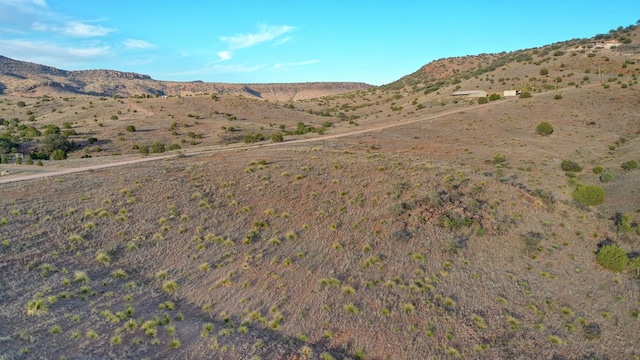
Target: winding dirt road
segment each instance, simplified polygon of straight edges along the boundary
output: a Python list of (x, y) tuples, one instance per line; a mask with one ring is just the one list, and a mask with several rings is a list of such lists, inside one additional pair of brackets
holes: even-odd
[(277, 146), (282, 146), (312, 142), (324, 141), (373, 132), (378, 132), (386, 129), (428, 121), (433, 121), (439, 118), (462, 112), (466, 112), (480, 109), (485, 107), (503, 104), (518, 99), (512, 98), (466, 108), (447, 111), (414, 119), (360, 130), (337, 134), (320, 136), (312, 138), (287, 141), (279, 143), (254, 144), (248, 145), (233, 145), (210, 149), (179, 152), (180, 153), (169, 154), (117, 161), (101, 164), (90, 165), (28, 174), (23, 175), (19, 174), (4, 176), (0, 178), (0, 184), (10, 183), (77, 173), (97, 170), (140, 163), (160, 160), (172, 158), (180, 156), (193, 156), (246, 149)]

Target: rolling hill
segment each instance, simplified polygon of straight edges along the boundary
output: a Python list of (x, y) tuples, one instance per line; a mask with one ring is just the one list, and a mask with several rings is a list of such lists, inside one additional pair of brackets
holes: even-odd
[[(0, 169), (10, 172), (0, 182), (0, 358), (35, 358), (416, 359), (432, 358), (542, 359), (615, 359), (640, 357), (637, 335), (640, 331), (640, 176), (640, 126), (638, 81), (640, 30), (631, 26), (606, 34), (512, 52), (436, 60), (389, 85), (309, 98), (269, 100), (232, 91), (212, 91), (204, 84), (180, 84), (203, 87), (178, 96), (148, 97), (141, 92), (127, 98), (64, 92), (26, 96), (7, 90), (0, 98), (1, 137), (15, 154), (44, 154), (53, 137), (68, 139), (67, 159), (1, 164)], [(117, 73), (127, 88), (154, 80)], [(461, 90), (484, 90), (489, 96), (482, 99), (451, 96)], [(29, 64), (53, 80), (58, 70)], [(275, 95), (292, 90), (287, 84), (272, 86)], [(521, 90), (520, 97), (504, 97), (504, 90)], [(538, 131), (545, 122), (553, 131)]]

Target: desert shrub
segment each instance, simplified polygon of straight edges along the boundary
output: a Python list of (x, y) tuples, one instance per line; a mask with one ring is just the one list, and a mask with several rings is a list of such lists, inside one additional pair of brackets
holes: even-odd
[(632, 170), (638, 168), (638, 163), (634, 160), (630, 160), (625, 162), (620, 166), (625, 170)]
[(553, 98), (553, 99), (557, 100), (562, 99), (562, 95), (560, 94), (555, 94)]
[(165, 152), (165, 144), (157, 141), (153, 143), (149, 149), (150, 152), (153, 153), (161, 153)]
[(603, 172), (603, 168), (600, 166), (595, 166), (592, 170), (593, 173), (597, 175), (602, 173)]
[(591, 340), (600, 338), (601, 334), (601, 329), (599, 324), (594, 322), (593, 322), (584, 326), (584, 330), (585, 336), (586, 338)]
[(495, 101), (499, 99), (500, 99), (500, 95), (495, 93), (494, 93), (489, 96), (489, 101)]
[(615, 179), (615, 176), (611, 171), (607, 170), (608, 171), (604, 171), (599, 177), (599, 180), (602, 182), (609, 182)]
[(275, 133), (271, 135), (271, 139), (273, 143), (283, 142), (284, 140), (284, 135), (283, 137), (282, 133)]
[(249, 134), (245, 134), (243, 137), (243, 142), (246, 143), (253, 143), (264, 140), (264, 137), (262, 133), (251, 133)]
[(531, 93), (529, 92), (521, 92), (519, 96), (521, 98), (528, 98), (532, 97)]
[(547, 122), (542, 122), (537, 125), (536, 129), (536, 133), (540, 135), (545, 136), (550, 135), (554, 130), (552, 126), (552, 125)]
[(64, 151), (60, 149), (56, 149), (50, 154), (50, 158), (53, 160), (61, 160), (66, 159), (67, 155)]
[(592, 185), (588, 185), (586, 186), (580, 186), (573, 192), (572, 196), (576, 201), (583, 204), (592, 206), (602, 204), (605, 198), (605, 193), (604, 189), (598, 186)]
[(135, 132), (136, 130), (135, 126), (133, 125), (130, 125), (126, 126), (125, 130), (128, 132)]
[(112, 115), (110, 119), (113, 120), (118, 120), (118, 116), (116, 115)]
[(167, 149), (167, 150), (171, 151), (172, 150), (176, 150), (181, 149), (180, 145), (176, 144), (170, 144)]
[(548, 71), (549, 72), (547, 68), (542, 68), (541, 70), (540, 68), (539, 74), (545, 76), (543, 75), (548, 75)]
[(488, 101), (487, 97), (479, 97), (478, 100), (478, 104), (484, 104), (488, 103)]
[(25, 107), (26, 105), (24, 101), (18, 101), (16, 105), (19, 107)]
[(628, 261), (626, 253), (623, 249), (619, 247), (615, 244), (608, 245), (602, 246), (599, 250), (596, 255), (596, 260), (598, 264), (607, 269), (612, 271), (619, 272), (624, 270)]
[(149, 153), (149, 147), (147, 145), (143, 145), (138, 147), (140, 154), (144, 155), (148, 155)]
[(561, 163), (561, 168), (563, 171), (570, 172), (578, 172), (582, 171), (582, 167), (577, 163), (573, 161), (569, 160), (563, 160)]

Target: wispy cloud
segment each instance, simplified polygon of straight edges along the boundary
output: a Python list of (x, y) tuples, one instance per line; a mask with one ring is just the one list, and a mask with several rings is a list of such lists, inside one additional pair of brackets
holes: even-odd
[(283, 63), (278, 63), (274, 65), (273, 64), (273, 69), (276, 70), (282, 70), (288, 68), (304, 66), (314, 64), (320, 62), (320, 60), (315, 59), (313, 60), (309, 60), (297, 62)]
[(38, 22), (33, 23), (32, 28), (33, 30), (47, 32), (47, 31), (60, 33), (67, 36), (84, 38), (105, 36), (116, 30), (96, 25), (91, 25), (76, 21), (70, 21), (62, 26), (49, 25)]
[(226, 65), (214, 64), (203, 68), (197, 69), (181, 72), (171, 73), (165, 74), (165, 76), (191, 76), (200, 75), (221, 74), (240, 73), (244, 73), (253, 72), (261, 69), (267, 67), (264, 64), (251, 66), (241, 65)]
[(149, 49), (156, 48), (156, 45), (155, 45), (143, 40), (133, 39), (128, 39), (123, 42), (123, 43), (126, 48), (133, 49)]
[(0, 40), (0, 53), (10, 57), (17, 58), (24, 60), (53, 65), (55, 66), (64, 63), (80, 63), (102, 58), (109, 54), (110, 46), (78, 47), (62, 47), (54, 43), (42, 42), (36, 42), (20, 40)]
[(219, 40), (228, 45), (227, 50), (218, 52), (221, 61), (225, 61), (231, 59), (232, 55), (232, 51), (255, 46), (269, 42), (273, 42), (277, 45), (284, 43), (290, 40), (290, 36), (283, 37), (283, 35), (288, 33), (294, 30), (294, 27), (285, 25), (279, 26), (272, 26), (263, 24), (259, 24), (257, 33), (241, 34), (230, 36), (220, 36)]

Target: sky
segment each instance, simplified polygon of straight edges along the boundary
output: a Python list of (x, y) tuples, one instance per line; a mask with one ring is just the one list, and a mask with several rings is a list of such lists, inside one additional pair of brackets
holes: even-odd
[(381, 85), (392, 82), (430, 62), (441, 58), (526, 49), (571, 39), (589, 37), (634, 24), (640, 19), (640, 0), (557, 0), (429, 1), (397, 0), (391, 1), (319, 0), (313, 1), (291, 0), (198, 0), (165, 1), (133, 0), (0, 0), (0, 55), (68, 70), (107, 69), (146, 74), (157, 80), (241, 83), (268, 83), (350, 81)]

